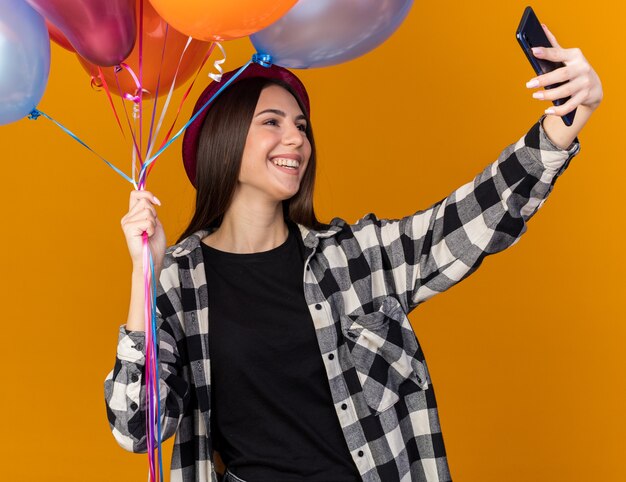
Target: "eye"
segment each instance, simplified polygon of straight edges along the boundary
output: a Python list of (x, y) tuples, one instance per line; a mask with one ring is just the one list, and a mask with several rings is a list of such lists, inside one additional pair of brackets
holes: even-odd
[[(279, 121), (275, 118), (271, 118), (266, 120), (263, 122), (263, 125), (268, 125), (277, 126), (279, 125)], [(306, 132), (307, 125), (303, 123), (299, 124), (297, 124), (297, 128), (302, 132)]]

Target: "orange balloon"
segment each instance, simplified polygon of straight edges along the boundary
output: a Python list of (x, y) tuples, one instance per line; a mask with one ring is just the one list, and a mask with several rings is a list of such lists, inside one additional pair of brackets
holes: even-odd
[(273, 23), (281, 17), (295, 4), (297, 0), (239, 0), (235, 1), (223, 0), (150, 0), (153, 6), (166, 21), (180, 31), (197, 39), (208, 41), (219, 41), (230, 40), (247, 36), (259, 31)]
[[(153, 99), (160, 73), (159, 96), (166, 94), (169, 90), (188, 37), (177, 31), (170, 25), (166, 35), (167, 23), (163, 20), (149, 3), (145, 1), (143, 13), (143, 70), (142, 77), (143, 99)], [(178, 87), (197, 72), (211, 44), (207, 42), (192, 40), (180, 63), (180, 68), (175, 81)], [(116, 74), (123, 94), (129, 93), (133, 96), (138, 95), (137, 86), (130, 73), (123, 69)], [(92, 64), (77, 54), (78, 59), (82, 66), (92, 77), (92, 85), (101, 87), (103, 83), (98, 71), (98, 66)], [(115, 76), (115, 67), (101, 67), (104, 78), (110, 91), (115, 94), (120, 95)], [(124, 62), (131, 68), (137, 77), (139, 77), (139, 42), (137, 38), (134, 49)], [(163, 55), (163, 47), (166, 41), (165, 53)], [(136, 30), (139, 36), (139, 23)]]

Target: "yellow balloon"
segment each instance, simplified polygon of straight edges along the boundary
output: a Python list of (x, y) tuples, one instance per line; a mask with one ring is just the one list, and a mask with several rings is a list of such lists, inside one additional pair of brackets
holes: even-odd
[(211, 41), (219, 41), (230, 40), (250, 35), (270, 25), (280, 18), (295, 4), (297, 0), (153, 0), (149, 0), (153, 6), (162, 18), (180, 32), (200, 40)]

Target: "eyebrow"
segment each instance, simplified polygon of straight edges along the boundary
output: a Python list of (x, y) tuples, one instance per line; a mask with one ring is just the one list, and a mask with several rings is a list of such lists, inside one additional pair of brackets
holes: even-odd
[[(257, 117), (263, 114), (268, 113), (273, 113), (282, 117), (287, 117), (287, 115), (282, 111), (278, 109), (267, 109), (260, 112), (254, 117)], [(296, 120), (307, 120), (306, 116), (302, 114), (296, 116)]]

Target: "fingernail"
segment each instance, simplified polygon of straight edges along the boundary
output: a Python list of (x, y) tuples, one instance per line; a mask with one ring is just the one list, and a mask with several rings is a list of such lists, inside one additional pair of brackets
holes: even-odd
[(157, 205), (161, 206), (161, 203), (159, 199), (155, 196), (153, 196), (153, 200)]
[(549, 108), (545, 110), (545, 114), (552, 115), (556, 114), (555, 113), (555, 110), (553, 108)]
[(538, 92), (534, 92), (532, 95), (533, 98), (543, 100), (544, 98), (544, 93), (540, 91)]
[(539, 85), (539, 81), (536, 79), (532, 79), (526, 83), (526, 87), (529, 88), (533, 88), (538, 86)]
[(533, 53), (535, 56), (539, 55), (543, 55), (544, 51), (543, 52), (543, 48), (539, 47), (536, 47), (532, 48)]

